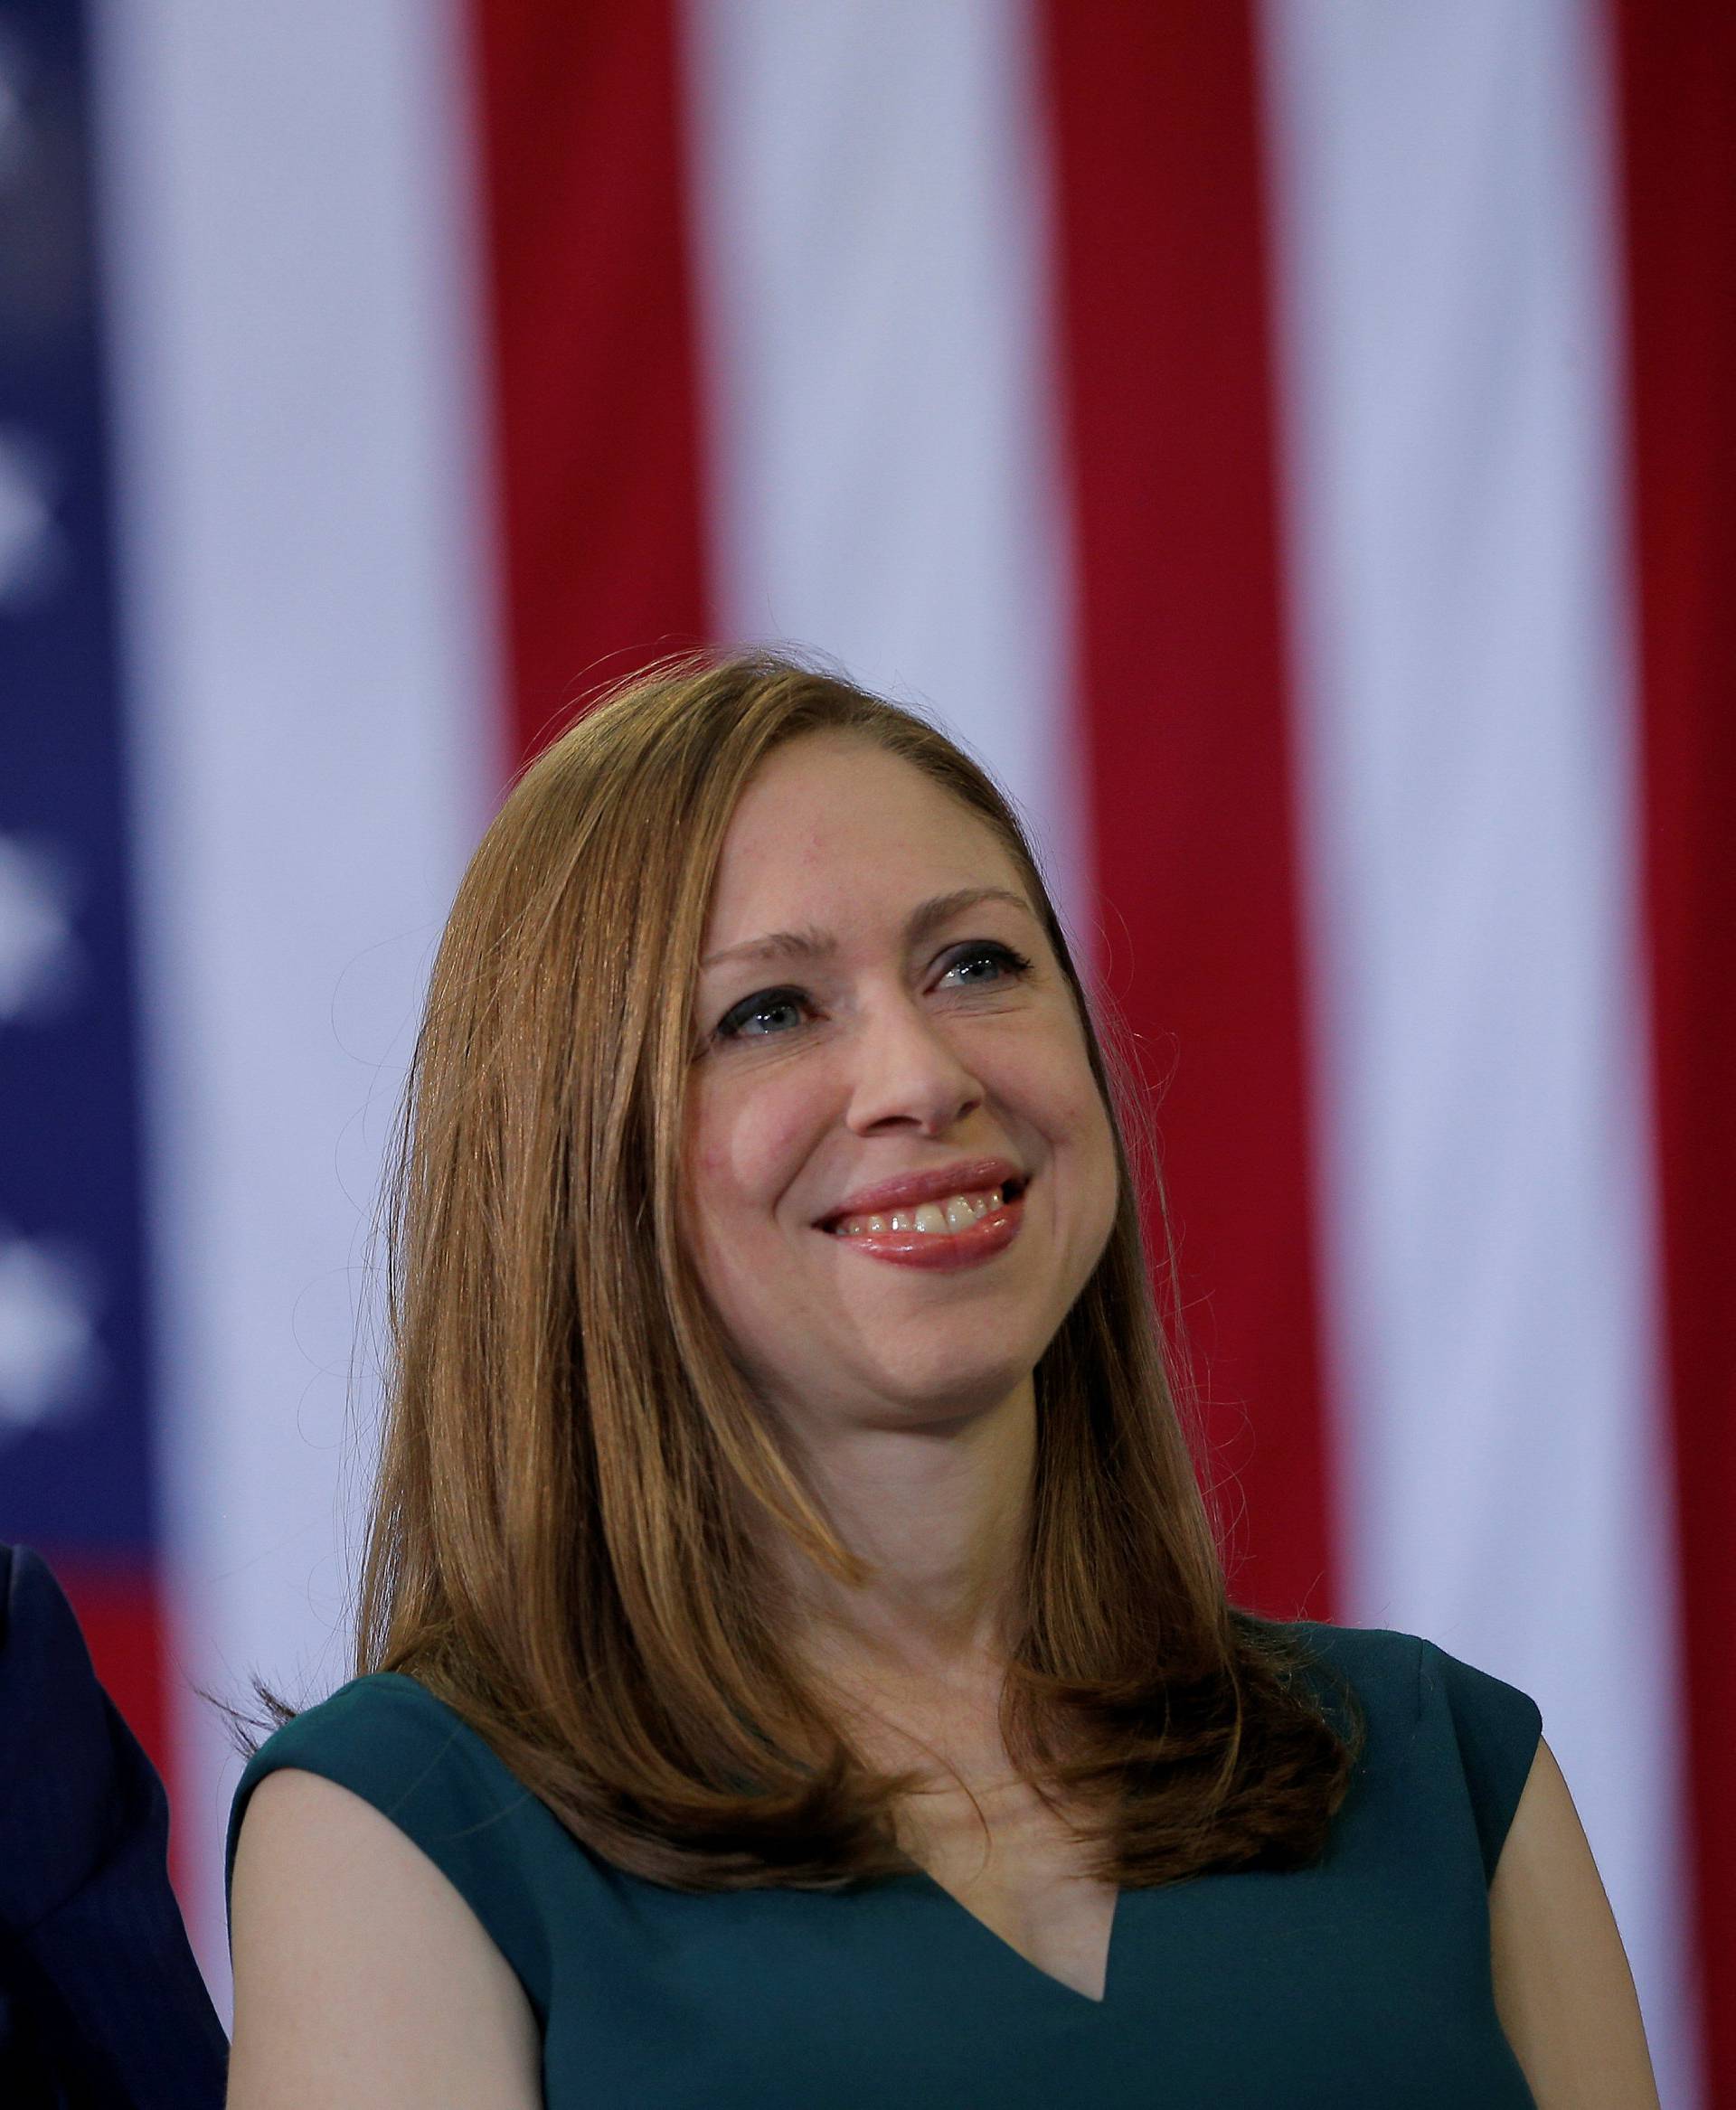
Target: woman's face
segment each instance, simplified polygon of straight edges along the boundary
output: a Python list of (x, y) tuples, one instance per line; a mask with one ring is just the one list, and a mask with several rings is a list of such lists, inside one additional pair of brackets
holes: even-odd
[[(684, 1232), (701, 1279), (760, 1391), (800, 1427), (936, 1425), (995, 1408), (1024, 1383), (1105, 1248), (1118, 1198), (1113, 1142), (1070, 990), (1012, 862), (986, 825), (910, 764), (858, 737), (821, 732), (777, 749), (748, 784), (728, 831), (709, 910), (697, 994), (698, 1053), (687, 1107)], [(869, 1191), (932, 1177), (934, 1192), (886, 1196)]]

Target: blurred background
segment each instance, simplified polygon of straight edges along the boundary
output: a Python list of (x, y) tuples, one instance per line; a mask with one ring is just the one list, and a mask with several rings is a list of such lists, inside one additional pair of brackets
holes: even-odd
[(216, 1995), (226, 1999), (220, 1841), (236, 1763), (216, 1708), (259, 1674), (305, 1700), (348, 1675), (347, 1602), (376, 1405), (374, 1186), (431, 952), (459, 872), (515, 768), (602, 680), (703, 639), (794, 642), (940, 717), (1023, 805), (1084, 959), (1131, 1022), (1153, 1096), (1235, 1593), (1261, 1609), (1416, 1631), (1533, 1692), (1580, 1808), (1633, 1958), (1666, 2103), (1736, 2105), (1736, 1425), (1733, 1369), (1736, 683), (1736, 12), (1711, 0), (0, 0), (0, 1536), (36, 1546), (74, 1597), (102, 1672), (171, 1783), (180, 1891)]

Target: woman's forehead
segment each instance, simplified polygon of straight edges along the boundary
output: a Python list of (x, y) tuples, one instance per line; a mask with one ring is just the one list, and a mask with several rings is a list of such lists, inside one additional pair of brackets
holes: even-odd
[(910, 761), (859, 738), (814, 734), (770, 756), (743, 792), (722, 845), (707, 918), (705, 956), (758, 934), (767, 924), (886, 913), (905, 916), (935, 896), (997, 889), (1026, 900), (1024, 879), (993, 827)]

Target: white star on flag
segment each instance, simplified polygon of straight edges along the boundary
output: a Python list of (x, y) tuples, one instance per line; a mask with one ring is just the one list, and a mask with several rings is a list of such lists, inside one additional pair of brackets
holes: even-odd
[(71, 1253), (0, 1232), (0, 1430), (19, 1431), (64, 1418), (78, 1409), (93, 1391), (101, 1366), (94, 1323), (93, 1279), (90, 1269)]
[(42, 597), (54, 582), (65, 560), (66, 551), (53, 516), (52, 478), (39, 449), (16, 433), (0, 433), (0, 608), (20, 607)]
[(56, 860), (14, 837), (0, 835), (0, 1022), (33, 1015), (40, 1016), (62, 1009), (78, 984), (80, 961), (72, 931), (71, 887)]
[(24, 56), (13, 37), (0, 32), (0, 181), (10, 177), (24, 160), (28, 146), (24, 116), (25, 86)]

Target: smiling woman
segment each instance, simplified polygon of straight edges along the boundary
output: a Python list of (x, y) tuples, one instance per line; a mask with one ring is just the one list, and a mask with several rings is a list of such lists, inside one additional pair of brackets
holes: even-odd
[[(934, 728), (828, 674), (760, 655), (654, 669), (581, 720), (524, 775), (476, 855), (440, 945), (406, 1104), (391, 1233), (395, 1367), (351, 1684), (278, 1729), (248, 1766), (231, 1825), (237, 2011), (233, 2102), (719, 2105), (1121, 2101), (1645, 2102), (1581, 2090), (1559, 2048), (1591, 2043), (1592, 2086), (1639, 2075), (1607, 1941), (1586, 1970), (1593, 2021), (1561, 2002), (1556, 1874), (1571, 1863), (1574, 1925), (1595, 1924), (1564, 1789), (1530, 1819), (1539, 1721), (1528, 1699), (1410, 1637), (1264, 1622), (1231, 1605), (1156, 1322), (1128, 1135), (1138, 1135), (1028, 845), (990, 778)], [(1492, 1924), (1489, 1887), (1510, 1826), (1529, 1842)]]

